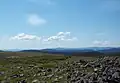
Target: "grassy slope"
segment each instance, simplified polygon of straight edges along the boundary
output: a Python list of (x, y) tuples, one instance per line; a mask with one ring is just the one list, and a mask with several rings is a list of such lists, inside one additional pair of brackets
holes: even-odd
[[(1, 71), (8, 72), (5, 75), (5, 76), (0, 76), (0, 80), (4, 80), (5, 78), (6, 75), (7, 77), (7, 78), (11, 76), (12, 75), (20, 73), (26, 74), (24, 75), (30, 74), (31, 77), (27, 79), (29, 79), (31, 81), (35, 79), (34, 77), (33, 79), (33, 73), (36, 73), (37, 71), (37, 69), (33, 69), (33, 70), (28, 69), (28, 66), (31, 65), (35, 65), (39, 67), (49, 68), (53, 68), (57, 66), (61, 65), (68, 61), (70, 62), (75, 61), (82, 59), (85, 60), (94, 60), (98, 57), (89, 57), (79, 56), (81, 57), (75, 56), (67, 56), (52, 54), (33, 52), (0, 52), (0, 73)], [(11, 79), (11, 83), (15, 83), (17, 81), (15, 80), (20, 80), (25, 78), (18, 78), (16, 79)], [(21, 70), (17, 69), (18, 66), (22, 66), (24, 69), (24, 71), (19, 71)], [(4, 58), (6, 57), (10, 57), (12, 56), (16, 56), (18, 57), (8, 58)], [(25, 77), (27, 77), (26, 75)]]
[[(55, 56), (57, 55), (44, 54), (38, 53), (30, 53), (16, 52), (18, 53), (14, 52), (1, 52), (0, 55), (3, 59), (0, 60), (0, 72), (4, 72), (3, 71), (7, 73), (3, 76), (0, 76), (0, 80), (4, 80), (7, 75), (7, 78), (11, 76), (12, 75), (22, 73), (25, 75), (31, 74), (29, 75), (32, 76), (28, 78), (31, 82), (34, 78), (33, 79), (33, 74), (37, 72), (37, 69), (33, 69), (33, 70), (28, 69), (29, 64), (30, 65), (34, 65), (35, 67), (35, 65), (39, 67), (49, 68), (53, 68), (56, 67), (56, 66), (61, 64), (69, 58), (67, 56), (59, 55)], [(11, 83), (14, 83), (19, 80), (24, 79), (26, 78), (14, 78), (16, 79), (11, 78)], [(24, 71), (22, 71), (19, 69), (16, 68), (20, 66), (22, 66), (24, 69)], [(13, 57), (15, 58), (5, 58), (5, 57), (9, 57), (11, 56), (18, 56), (17, 58)], [(27, 77), (26, 75), (25, 77)], [(3, 57), (4, 56), (4, 59)]]

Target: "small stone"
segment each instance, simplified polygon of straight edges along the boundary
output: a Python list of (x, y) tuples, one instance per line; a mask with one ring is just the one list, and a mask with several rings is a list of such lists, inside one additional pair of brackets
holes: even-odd
[(38, 83), (40, 81), (36, 79), (31, 82), (33, 83)]

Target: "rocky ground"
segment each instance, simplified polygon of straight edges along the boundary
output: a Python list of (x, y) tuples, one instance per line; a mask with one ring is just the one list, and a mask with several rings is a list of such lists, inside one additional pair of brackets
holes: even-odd
[(120, 83), (120, 58), (118, 57), (79, 57), (60, 56), (35, 56), (33, 57), (11, 57), (0, 60), (0, 83)]

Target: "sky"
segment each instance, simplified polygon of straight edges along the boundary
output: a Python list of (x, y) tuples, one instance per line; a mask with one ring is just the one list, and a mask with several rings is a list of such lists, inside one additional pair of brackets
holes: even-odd
[(0, 49), (30, 49), (53, 48), (60, 47), (71, 48), (92, 47), (119, 47), (120, 45), (120, 36), (119, 38), (120, 32), (120, 0), (0, 0)]

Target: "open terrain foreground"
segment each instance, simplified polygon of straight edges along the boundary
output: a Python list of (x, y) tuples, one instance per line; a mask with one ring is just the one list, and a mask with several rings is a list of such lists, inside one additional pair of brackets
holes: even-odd
[[(51, 54), (33, 53), (11, 53), (7, 52), (9, 53), (0, 53), (1, 56), (0, 61), (0, 83), (120, 83), (120, 58), (116, 56), (98, 56), (94, 57), (88, 56), (90, 57), (78, 56), (68, 56)], [(3, 56), (4, 54), (4, 58)]]

